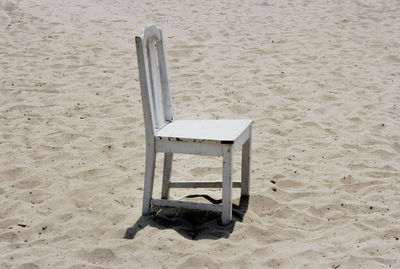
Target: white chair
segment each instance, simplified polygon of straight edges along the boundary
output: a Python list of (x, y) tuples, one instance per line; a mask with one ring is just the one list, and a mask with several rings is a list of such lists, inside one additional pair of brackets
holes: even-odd
[[(251, 134), (252, 120), (175, 120), (173, 114), (162, 30), (152, 25), (144, 28), (140, 35), (135, 37), (140, 80), (146, 139), (146, 161), (142, 215), (149, 215), (151, 211), (151, 206), (170, 207), (175, 207), (222, 212), (222, 225), (228, 225), (232, 218), (232, 187), (241, 187), (241, 196), (249, 196), (250, 165), (251, 159)], [(222, 181), (202, 181), (198, 182), (188, 181), (170, 181), (173, 153), (218, 156), (223, 156), (223, 166)], [(222, 204), (201, 203), (168, 199), (170, 188), (213, 188), (222, 188)], [(161, 199), (152, 198), (156, 152), (164, 152), (163, 182)], [(241, 182), (233, 182), (232, 178), (233, 166), (233, 153), (243, 145)]]

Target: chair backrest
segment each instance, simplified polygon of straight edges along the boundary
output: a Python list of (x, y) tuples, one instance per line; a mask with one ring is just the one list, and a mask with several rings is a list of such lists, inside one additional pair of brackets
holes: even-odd
[(140, 80), (142, 101), (146, 133), (146, 137), (149, 138), (154, 135), (156, 131), (164, 126), (173, 120), (173, 112), (172, 105), (165, 54), (162, 31), (154, 25), (146, 26), (139, 36), (135, 37)]

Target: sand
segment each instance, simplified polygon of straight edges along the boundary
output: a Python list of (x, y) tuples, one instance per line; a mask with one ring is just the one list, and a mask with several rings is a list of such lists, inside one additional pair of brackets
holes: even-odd
[[(4, 0), (0, 7), (0, 268), (400, 268), (400, 2), (396, 0), (380, 1), (254, 1), (144, 1), (110, 0), (66, 1), (56, 0), (28, 1)], [(227, 227), (219, 226), (219, 215), (205, 212), (165, 209), (150, 217), (141, 217), (145, 147), (143, 121), (134, 38), (147, 23), (162, 27), (164, 33), (176, 119), (254, 119), (253, 136), (251, 198), (234, 209), (234, 221)], [(173, 179), (218, 178), (221, 172), (221, 159), (176, 154), (172, 175)], [(196, 193), (194, 200), (221, 199), (221, 191), (204, 189), (186, 190), (172, 189), (172, 198), (179, 200)], [(157, 156), (155, 195), (159, 197), (162, 155)], [(235, 156), (235, 180), (240, 177), (240, 151)], [(235, 204), (239, 204), (239, 190), (234, 191)]]

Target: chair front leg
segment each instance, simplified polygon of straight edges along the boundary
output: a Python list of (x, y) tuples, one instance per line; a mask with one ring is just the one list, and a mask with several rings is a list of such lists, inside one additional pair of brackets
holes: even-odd
[(161, 198), (164, 199), (168, 199), (169, 195), (170, 186), (170, 182), (172, 166), (173, 157), (173, 153), (172, 152), (170, 153), (165, 153), (164, 156), (163, 178), (162, 189), (162, 193)]
[(148, 146), (146, 149), (146, 157), (145, 170), (144, 191), (143, 197), (142, 214), (143, 216), (147, 216), (150, 215), (151, 211), (151, 202), (153, 189), (154, 177), (155, 165), (156, 157), (156, 153), (154, 149), (154, 146)]
[(232, 147), (226, 144), (223, 148), (223, 177), (222, 200), (222, 220), (221, 218), (222, 225), (227, 225), (231, 222), (232, 216), (232, 185), (233, 163), (232, 161), (233, 157)]
[(250, 136), (247, 141), (243, 144), (242, 151), (242, 166), (241, 185), (241, 196), (249, 196), (250, 192), (250, 183), (251, 163), (251, 133)]

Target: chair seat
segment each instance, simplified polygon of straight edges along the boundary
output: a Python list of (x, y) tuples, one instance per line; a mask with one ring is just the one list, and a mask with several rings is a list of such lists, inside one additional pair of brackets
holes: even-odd
[(246, 120), (179, 120), (173, 121), (162, 128), (156, 133), (156, 140), (167, 140), (184, 141), (208, 143), (212, 143), (233, 144), (246, 129), (250, 127), (253, 121), (245, 119)]

